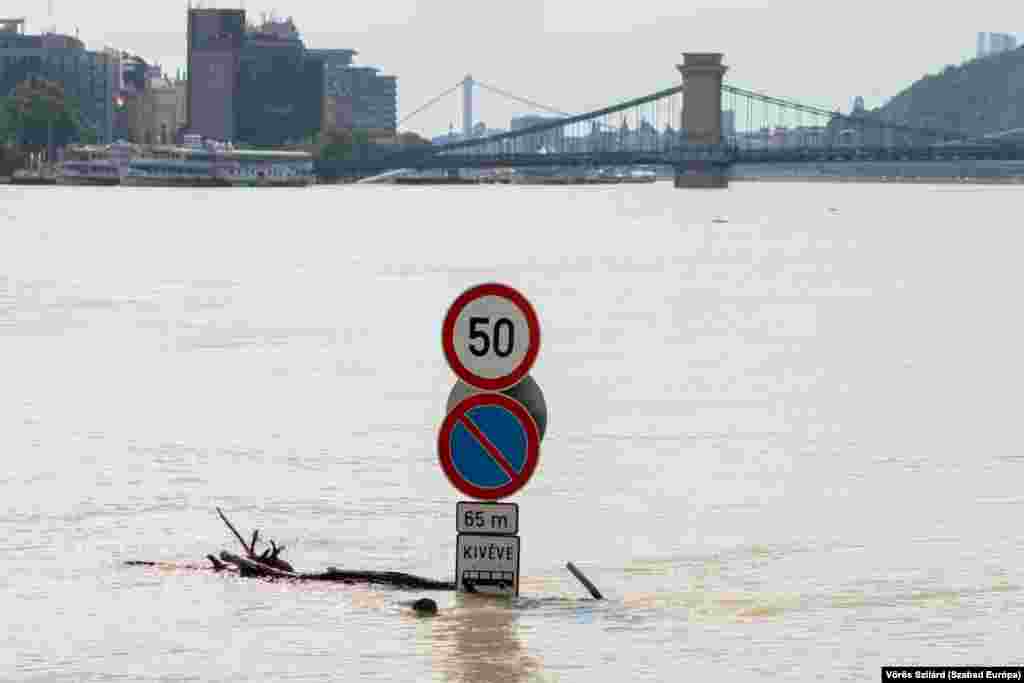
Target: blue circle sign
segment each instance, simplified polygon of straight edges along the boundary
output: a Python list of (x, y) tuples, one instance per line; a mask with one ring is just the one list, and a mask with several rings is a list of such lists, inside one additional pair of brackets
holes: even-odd
[(446, 417), (440, 430), (438, 444), (440, 464), (447, 477), (460, 492), (477, 499), (494, 500), (508, 496), (524, 487), (536, 468), (539, 458), (539, 433), (536, 423), (524, 407), (516, 401), (502, 394), (484, 393), (470, 396), (458, 404)]

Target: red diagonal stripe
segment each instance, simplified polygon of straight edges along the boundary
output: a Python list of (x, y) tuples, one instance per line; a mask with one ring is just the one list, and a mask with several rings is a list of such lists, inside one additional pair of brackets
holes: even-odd
[(487, 453), (505, 472), (509, 476), (510, 480), (515, 481), (517, 475), (508, 461), (499, 450), (472, 421), (467, 414), (463, 414), (458, 420), (481, 445)]

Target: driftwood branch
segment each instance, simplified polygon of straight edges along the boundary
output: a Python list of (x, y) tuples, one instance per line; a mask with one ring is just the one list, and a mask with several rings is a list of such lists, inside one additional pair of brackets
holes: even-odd
[(244, 539), (219, 507), (217, 507), (216, 510), (218, 514), (235, 536), (246, 552), (248, 553), (248, 547)]
[(215, 572), (229, 571), (243, 577), (257, 577), (298, 581), (327, 581), (345, 583), (360, 583), (377, 584), (408, 589), (433, 590), (455, 590), (455, 583), (448, 581), (441, 581), (400, 572), (341, 570), (331, 566), (325, 572), (305, 573), (295, 571), (291, 564), (279, 557), (286, 547), (269, 539), (269, 547), (257, 556), (256, 548), (259, 538), (259, 530), (253, 532), (251, 541), (247, 543), (220, 508), (216, 508), (219, 515), (243, 548), (245, 557), (223, 550), (218, 555), (208, 554), (206, 558), (212, 566), (178, 565), (173, 563), (142, 561), (127, 561), (126, 565), (199, 570), (211, 570)]
[(220, 517), (232, 532), (242, 546), (247, 558), (254, 561), (262, 562), (275, 568), (288, 572), (294, 572), (294, 568), (286, 561), (278, 557), (283, 546), (278, 550), (274, 542), (270, 540), (271, 548), (267, 551), (260, 555), (256, 555), (256, 545), (259, 539), (259, 530), (255, 529), (252, 534), (251, 541), (247, 543), (222, 510), (217, 506), (216, 511)]
[(263, 563), (258, 561), (240, 557), (223, 550), (220, 554), (220, 560), (237, 566), (241, 576), (267, 577), (297, 579), (301, 576), (293, 572), (282, 570)]
[(357, 571), (342, 570), (332, 567), (321, 573), (300, 573), (281, 570), (262, 562), (238, 556), (226, 551), (221, 551), (220, 560), (238, 566), (241, 576), (266, 577), (307, 581), (328, 581), (346, 583), (363, 583), (388, 585), (402, 588), (432, 590), (455, 590), (454, 582), (439, 581), (401, 572)]
[(209, 554), (205, 557), (212, 563), (214, 571), (221, 571), (229, 567), (219, 560), (212, 554)]

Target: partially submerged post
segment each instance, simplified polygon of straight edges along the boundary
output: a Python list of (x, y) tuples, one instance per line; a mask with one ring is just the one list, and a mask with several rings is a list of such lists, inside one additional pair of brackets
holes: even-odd
[(566, 566), (569, 571), (582, 583), (596, 600), (602, 600), (603, 596), (590, 580), (571, 562), (568, 562)]

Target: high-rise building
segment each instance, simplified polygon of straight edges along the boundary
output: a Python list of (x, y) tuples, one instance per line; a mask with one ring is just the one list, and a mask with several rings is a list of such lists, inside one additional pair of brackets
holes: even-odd
[(187, 131), (207, 138), (228, 141), (236, 138), (236, 109), (238, 105), (240, 80), (239, 69), (242, 49), (245, 41), (245, 11), (233, 9), (189, 9), (187, 32), (187, 68), (188, 76), (186, 97), (188, 110)]
[(977, 37), (977, 52), (976, 56), (979, 58), (985, 57), (987, 53), (986, 46), (987, 43), (986, 38), (986, 32), (978, 32)]
[(78, 38), (56, 33), (29, 35), (24, 32), (25, 18), (14, 19), (0, 19), (0, 93), (7, 95), (20, 83), (34, 76), (58, 82), (62, 85), (66, 96), (77, 102), (84, 123), (93, 129), (99, 141), (108, 142), (112, 139), (118, 61), (110, 51), (88, 51)]
[(261, 145), (277, 145), (304, 140), (324, 128), (371, 128), (395, 131), (397, 126), (396, 79), (392, 76), (381, 76), (375, 68), (352, 66), (353, 49), (306, 49), (292, 18), (281, 20), (265, 16), (259, 25), (247, 25), (244, 10), (189, 9), (188, 52), (188, 131), (210, 138)]
[(321, 130), (328, 130), (338, 128), (351, 128), (354, 117), (354, 110), (351, 98), (342, 97), (343, 86), (337, 74), (351, 65), (353, 57), (358, 53), (354, 50), (348, 49), (310, 49), (306, 51), (311, 57), (321, 60), (323, 64), (324, 92), (323, 110), (321, 118)]
[(292, 19), (279, 21), (271, 17), (258, 26), (248, 26), (240, 61), (236, 140), (255, 145), (279, 145), (291, 142), (299, 142), (313, 135), (321, 128), (324, 106), (324, 61), (306, 49)]
[(339, 74), (351, 65), (353, 57), (358, 53), (354, 50), (348, 49), (309, 49), (307, 53), (323, 62), (324, 92), (324, 99), (321, 126), (321, 130), (329, 130), (339, 128), (351, 128), (354, 117), (354, 108), (352, 99), (345, 94), (345, 87)]
[(352, 65), (351, 60), (357, 51), (351, 50), (310, 50), (310, 54), (323, 56), (325, 65), (325, 92), (330, 101), (329, 108), (334, 109), (333, 126), (339, 128), (356, 128), (385, 130), (393, 132), (397, 130), (397, 80), (395, 76), (381, 75), (378, 68)]

